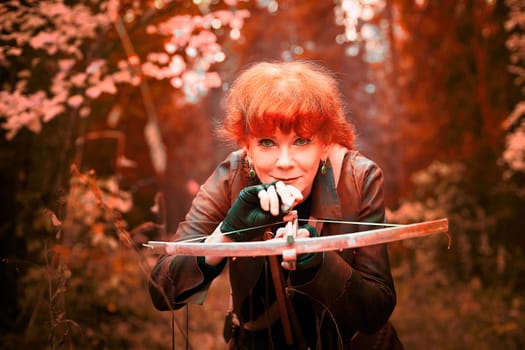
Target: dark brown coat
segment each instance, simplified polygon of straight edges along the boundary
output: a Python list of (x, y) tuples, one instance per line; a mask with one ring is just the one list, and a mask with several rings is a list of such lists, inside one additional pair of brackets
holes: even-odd
[[(348, 346), (351, 338), (360, 339), (355, 335), (380, 331), (385, 336), (385, 326), (395, 306), (396, 296), (390, 269), (386, 245), (382, 244), (337, 252), (325, 252), (323, 261), (314, 277), (300, 285), (292, 286), (298, 291), (297, 295), (307, 294), (311, 300), (315, 300), (313, 307), (318, 318), (324, 311), (325, 317), (333, 320), (332, 325), (322, 336), (339, 333), (338, 339)], [(341, 171), (337, 185), (331, 167), (325, 175), (318, 171), (313, 188), (311, 214), (313, 218), (344, 221), (385, 222), (385, 212), (383, 198), (383, 176), (379, 166), (356, 151), (347, 150), (343, 160), (339, 161)], [(228, 210), (242, 188), (253, 184), (253, 179), (249, 177), (244, 152), (237, 151), (230, 154), (216, 169), (201, 188), (194, 200), (184, 222), (180, 223), (176, 234), (177, 239), (208, 235), (212, 233), (218, 224), (225, 216)], [(150, 286), (151, 297), (155, 306), (161, 310), (177, 309), (188, 303), (203, 303), (210, 281), (205, 281), (196, 257), (173, 256), (167, 255), (159, 259), (152, 273), (152, 279), (160, 288)], [(240, 258), (229, 261), (230, 275), (234, 311), (238, 314), (243, 303), (259, 278), (265, 262), (265, 258)], [(370, 225), (359, 225), (324, 223), (320, 235), (331, 235), (371, 229)], [(372, 341), (363, 337), (362, 341)]]

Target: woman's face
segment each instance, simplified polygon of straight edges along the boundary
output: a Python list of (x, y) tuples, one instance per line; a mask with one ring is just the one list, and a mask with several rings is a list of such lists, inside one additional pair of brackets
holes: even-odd
[(300, 190), (305, 198), (310, 194), (315, 176), (317, 172), (319, 164), (321, 160), (326, 160), (328, 147), (319, 137), (315, 135), (309, 138), (300, 137), (293, 131), (287, 134), (283, 134), (280, 130), (276, 130), (274, 134), (263, 137), (255, 136), (248, 136), (246, 145), (245, 147), (252, 165), (262, 183), (268, 183), (279, 180)]

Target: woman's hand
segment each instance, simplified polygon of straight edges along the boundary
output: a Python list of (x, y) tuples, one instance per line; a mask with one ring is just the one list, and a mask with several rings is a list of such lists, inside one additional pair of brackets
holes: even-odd
[[(297, 232), (295, 238), (302, 238), (317, 237), (317, 233), (315, 230), (315, 234), (311, 236), (310, 232), (306, 227), (302, 226), (297, 229)], [(277, 229), (274, 239), (285, 239), (285, 237), (287, 230), (285, 227), (281, 227)], [(308, 226), (312, 227), (309, 225), (308, 225)]]
[(242, 190), (229, 210), (220, 227), (221, 232), (228, 235), (229, 238), (235, 241), (247, 241), (262, 237), (267, 228), (267, 226), (281, 221), (288, 211), (303, 198), (301, 192), (292, 186), (286, 185), (282, 182), (278, 182), (247, 187)]
[[(296, 270), (300, 271), (319, 266), (321, 264), (323, 257), (323, 253), (305, 253), (297, 256), (296, 265), (294, 269), (291, 264), (285, 261), (282, 262), (282, 267), (288, 270)], [(301, 238), (318, 237), (318, 232), (312, 225), (306, 224), (297, 228), (296, 238)], [(280, 228), (276, 231), (276, 235), (274, 239), (284, 239), (287, 230), (283, 227), (284, 228)]]
[(297, 204), (303, 200), (303, 195), (298, 189), (293, 186), (284, 184), (282, 181), (277, 181), (258, 193), (261, 208), (265, 211), (270, 211), (271, 214), (276, 216), (280, 213), (287, 213)]
[[(217, 226), (217, 227), (212, 234), (207, 237), (204, 242), (207, 243), (220, 243), (231, 242), (231, 240), (221, 233), (219, 226)], [(213, 266), (217, 266), (224, 258), (225, 257), (217, 256), (205, 256), (205, 261), (208, 265)]]

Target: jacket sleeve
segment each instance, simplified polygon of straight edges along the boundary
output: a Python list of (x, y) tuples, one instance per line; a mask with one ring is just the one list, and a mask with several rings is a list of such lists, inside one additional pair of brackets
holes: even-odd
[[(323, 261), (313, 278), (306, 283), (296, 288), (313, 297), (330, 310), (338, 325), (345, 330), (356, 330), (367, 333), (371, 333), (379, 329), (386, 323), (394, 308), (396, 301), (396, 296), (388, 258), (387, 248), (385, 244), (381, 244), (338, 252), (325, 252)], [(383, 197), (383, 177), (381, 169), (374, 163), (362, 156), (356, 156), (350, 153), (345, 160), (340, 182), (338, 188), (344, 219), (365, 222), (385, 222), (385, 213)], [(337, 232), (338, 228), (333, 225), (326, 225), (323, 231), (330, 234), (348, 232), (348, 225), (345, 231)], [(374, 228), (370, 226), (360, 225), (358, 232)]]
[[(225, 264), (225, 260), (217, 267), (208, 266), (202, 258), (187, 256), (163, 255), (158, 260), (152, 271), (149, 286), (150, 296), (155, 307), (160, 310), (178, 309), (188, 303), (202, 304), (212, 280), (219, 275)], [(204, 238), (212, 233), (226, 214), (231, 202), (231, 192), (230, 179), (238, 174), (240, 158), (233, 153), (229, 158), (220, 164), (202, 186), (193, 201), (190, 209), (183, 222), (179, 223), (175, 236), (175, 240), (182, 240), (190, 238)]]

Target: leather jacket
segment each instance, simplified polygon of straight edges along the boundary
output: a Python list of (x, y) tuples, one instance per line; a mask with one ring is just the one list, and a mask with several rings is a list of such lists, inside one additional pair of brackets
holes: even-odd
[[(385, 243), (356, 249), (325, 252), (322, 263), (310, 279), (294, 286), (299, 293), (306, 293), (328, 310), (345, 340), (349, 341), (357, 332), (372, 333), (385, 326), (395, 306), (396, 296), (388, 258), (387, 248)], [(345, 149), (344, 156), (340, 162), (340, 175), (337, 184), (334, 178), (333, 159), (328, 160), (328, 173), (317, 172), (312, 191), (311, 217), (319, 219), (366, 222), (385, 222), (385, 212), (383, 198), (383, 176), (380, 168), (357, 151)], [(223, 219), (239, 192), (245, 187), (258, 183), (257, 178), (250, 178), (244, 152), (240, 150), (231, 153), (215, 170), (203, 185), (194, 199), (184, 222), (179, 224), (176, 234), (177, 239), (210, 235)], [(211, 278), (206, 278), (202, 266), (197, 257), (164, 255), (160, 257), (152, 272), (152, 281), (150, 285), (150, 294), (155, 307), (160, 310), (177, 309), (188, 303), (203, 303)], [(238, 258), (229, 260), (230, 279), (234, 311), (239, 314), (242, 304), (256, 283), (263, 269), (264, 258)], [(369, 226), (334, 223), (324, 223), (320, 235), (332, 235), (373, 229)], [(224, 265), (223, 263), (212, 277), (217, 276)]]

